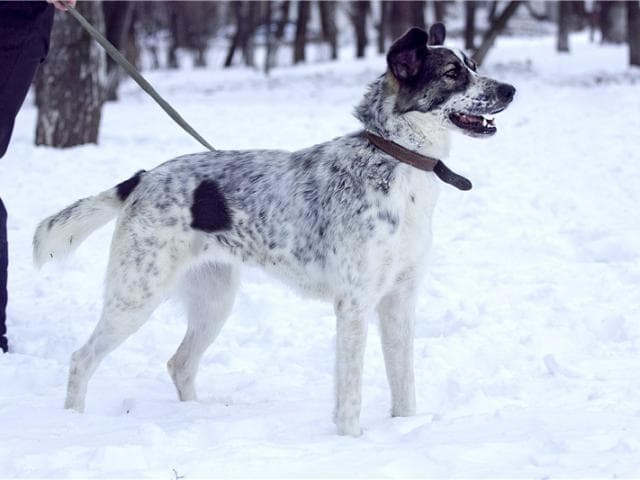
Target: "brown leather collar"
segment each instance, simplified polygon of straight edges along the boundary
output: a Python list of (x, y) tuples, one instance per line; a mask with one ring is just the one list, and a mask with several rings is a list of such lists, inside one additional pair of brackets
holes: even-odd
[(424, 171), (432, 171), (444, 182), (464, 191), (472, 189), (472, 185), (470, 181), (464, 177), (459, 175), (452, 171), (440, 160), (417, 153), (402, 146), (395, 142), (388, 140), (373, 133), (365, 130), (364, 133), (367, 139), (378, 148), (399, 161), (407, 164)]

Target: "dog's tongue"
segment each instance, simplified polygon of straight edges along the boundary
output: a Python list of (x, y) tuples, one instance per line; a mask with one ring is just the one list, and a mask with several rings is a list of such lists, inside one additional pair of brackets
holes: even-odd
[(485, 116), (465, 114), (459, 114), (458, 117), (460, 121), (469, 125), (482, 125), (483, 127), (492, 126), (494, 125), (494, 118), (490, 116)]

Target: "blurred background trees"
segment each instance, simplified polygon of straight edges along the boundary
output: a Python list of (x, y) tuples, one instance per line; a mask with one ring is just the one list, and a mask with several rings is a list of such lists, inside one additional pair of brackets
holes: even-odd
[[(273, 0), (269, 1), (157, 1), (151, 2), (121, 1), (79, 2), (78, 7), (139, 69), (222, 67), (229, 68), (241, 66), (263, 70), (267, 73), (279, 66), (351, 57), (362, 58), (369, 53), (384, 53), (392, 41), (412, 26), (427, 27), (438, 20), (447, 24), (449, 41), (466, 49), (480, 65), (499, 35), (555, 34), (557, 51), (570, 53), (569, 33), (577, 31), (589, 32), (595, 49), (600, 43), (629, 43), (629, 64), (640, 66), (640, 1), (433, 1), (369, 0), (345, 1)], [(78, 129), (78, 141), (95, 141), (102, 102), (117, 99), (118, 85), (124, 74), (109, 58), (103, 75), (104, 56), (69, 15), (57, 12), (51, 53), (38, 79), (37, 98), (39, 110), (38, 143), (65, 147), (74, 143), (70, 133), (57, 135), (52, 125), (61, 125), (60, 131)], [(82, 83), (82, 97), (87, 114), (83, 114), (81, 124), (74, 120), (74, 129), (62, 128), (66, 115), (53, 118), (55, 98), (67, 94), (72, 84), (78, 97), (76, 82), (68, 78), (85, 66), (90, 74)], [(75, 106), (71, 111), (84, 113)]]
[[(211, 45), (225, 46), (226, 55), (218, 61), (223, 66), (243, 65), (268, 70), (280, 65), (308, 62), (307, 48), (311, 45), (327, 45), (326, 59), (337, 59), (341, 53), (339, 46), (351, 46), (354, 57), (363, 57), (370, 46), (382, 54), (391, 42), (411, 26), (425, 27), (437, 21), (446, 22), (450, 36), (464, 39), (464, 46), (482, 60), (498, 35), (523, 33), (517, 29), (532, 30), (531, 24), (536, 22), (557, 27), (558, 51), (569, 51), (568, 33), (590, 29), (595, 43), (631, 43), (638, 33), (633, 27), (639, 1), (438, 1), (366, 0), (344, 1), (275, 0), (271, 1), (187, 1), (147, 2), (103, 1), (106, 33), (112, 42), (125, 51), (130, 60), (140, 63), (140, 51), (144, 53), (146, 68), (180, 68), (179, 50), (184, 52), (195, 68), (207, 66), (207, 51)], [(518, 19), (518, 25), (511, 25), (513, 17)], [(114, 67), (109, 63), (110, 78)]]

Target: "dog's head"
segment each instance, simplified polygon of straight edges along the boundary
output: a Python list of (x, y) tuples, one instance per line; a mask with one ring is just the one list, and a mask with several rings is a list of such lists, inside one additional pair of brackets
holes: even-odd
[(515, 93), (514, 86), (477, 75), (475, 63), (460, 51), (444, 47), (445, 26), (439, 23), (433, 25), (428, 33), (418, 28), (412, 28), (392, 45), (387, 55), (388, 70), (397, 84), (397, 91), (395, 109), (399, 115), (415, 112), (426, 121), (437, 122), (446, 128), (459, 131), (471, 136), (480, 137), (493, 135), (497, 130), (492, 115), (504, 110), (512, 100)]

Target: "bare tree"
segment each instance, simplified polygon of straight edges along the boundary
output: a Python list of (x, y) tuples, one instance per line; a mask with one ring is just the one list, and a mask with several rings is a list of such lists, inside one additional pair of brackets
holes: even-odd
[(481, 45), (474, 51), (473, 58), (479, 66), (484, 60), (491, 47), (492, 47), (497, 37), (505, 28), (509, 20), (515, 13), (522, 2), (518, 0), (511, 0), (508, 4), (494, 21), (484, 36)]
[(613, 43), (620, 44), (625, 42), (627, 38), (626, 27), (625, 2), (621, 1), (599, 1), (600, 13), (600, 26), (602, 34), (602, 43)]
[[(541, 13), (537, 12), (532, 5), (530, 0), (523, 3), (525, 7), (530, 16), (536, 20), (541, 21), (546, 21), (550, 20), (548, 10), (545, 9), (545, 11)], [(494, 18), (495, 16), (495, 10), (494, 12)], [(547, 5), (544, 6), (547, 7)], [(556, 2), (559, 3), (561, 2)]]
[(392, 1), (390, 4), (389, 19), (390, 35), (394, 40), (398, 38), (412, 26), (419, 27), (425, 29), (425, 24), (424, 11), (425, 5), (425, 1)]
[(268, 42), (265, 66), (265, 71), (267, 72), (275, 66), (275, 62), (277, 51), (284, 38), (285, 30), (288, 23), (289, 23), (290, 1), (282, 1), (279, 6), (279, 17), (275, 22), (275, 30), (272, 35), (268, 35)]
[(370, 1), (356, 1), (351, 2), (349, 15), (354, 29), (356, 40), (356, 58), (364, 58), (366, 47), (368, 43), (367, 28), (367, 19), (370, 8)]
[(336, 22), (336, 1), (328, 1), (320, 0), (318, 3), (323, 39), (324, 41), (328, 43), (331, 49), (331, 59), (336, 60), (338, 56), (337, 29)]
[(179, 3), (170, 1), (165, 3), (168, 13), (168, 21), (169, 25), (170, 41), (167, 53), (167, 64), (168, 68), (175, 69), (179, 68), (177, 56), (177, 50), (179, 45), (180, 39), (179, 16)]
[(380, 13), (379, 22), (377, 25), (378, 35), (377, 39), (378, 53), (383, 55), (386, 51), (386, 38), (388, 35), (387, 30), (388, 30), (387, 26), (389, 19), (390, 1), (386, 0), (383, 0), (379, 2), (380, 8)]
[(497, 12), (498, 2), (497, 0), (493, 0), (489, 2), (489, 3), (487, 11), (487, 23), (491, 24), (495, 23)]
[(627, 25), (628, 33), (629, 55), (629, 59), (630, 65), (640, 66), (640, 2), (633, 0), (626, 3), (627, 11)]
[(476, 6), (476, 1), (469, 1), (465, 3), (465, 49), (469, 50), (473, 50), (475, 47), (475, 28)]
[[(219, 18), (218, 14), (219, 4), (215, 2), (201, 1), (169, 1), (167, 2), (149, 2), (156, 7), (147, 8), (143, 7), (135, 9), (142, 15), (148, 11), (164, 8), (167, 23), (160, 28), (167, 30), (170, 38), (167, 54), (167, 64), (169, 68), (178, 68), (177, 50), (182, 47), (193, 54), (195, 67), (206, 67), (206, 56), (209, 40), (215, 33), (219, 25)], [(146, 2), (134, 2), (138, 5)], [(144, 23), (149, 23), (145, 18)], [(155, 25), (157, 30), (159, 25)]]
[(267, 0), (265, 3), (265, 44), (266, 50), (264, 66), (264, 72), (268, 75), (272, 66), (271, 64), (272, 60), (274, 42), (273, 37), (274, 37), (272, 29), (273, 23), (273, 0)]
[[(89, 143), (97, 143), (102, 108), (105, 96), (106, 58), (102, 49), (73, 17), (63, 12), (57, 12), (51, 38), (51, 48), (47, 59), (40, 69), (36, 84), (36, 104), (38, 108), (36, 135), (36, 144), (64, 148)], [(76, 9), (100, 30), (104, 30), (104, 18), (101, 2), (78, 2)]]
[(160, 59), (159, 52), (161, 43), (160, 32), (168, 28), (168, 11), (165, 4), (160, 2), (132, 2), (134, 5), (134, 12), (133, 31), (140, 40), (142, 45), (151, 55), (151, 66), (154, 70), (160, 68)]
[(306, 61), (305, 49), (307, 38), (307, 28), (310, 12), (310, 1), (306, 0), (298, 0), (298, 8), (296, 26), (296, 31), (294, 43), (293, 62), (294, 64)]
[(244, 35), (244, 30), (245, 24), (243, 14), (243, 2), (239, 1), (230, 3), (232, 4), (234, 17), (236, 21), (236, 29), (231, 41), (227, 55), (224, 62), (224, 67), (227, 68), (232, 65), (234, 55), (236, 50), (241, 43)]
[(435, 22), (444, 22), (446, 15), (446, 5), (445, 1), (439, 0), (433, 0), (433, 6)]
[(194, 53), (194, 65), (197, 67), (206, 67), (206, 56), (209, 40), (216, 32), (218, 24), (218, 8), (219, 4), (217, 2), (197, 1), (190, 1), (188, 2), (180, 2), (180, 28), (181, 34), (179, 38), (179, 44)]
[(567, 1), (558, 1), (558, 23), (557, 46), (557, 51), (562, 52), (569, 52), (569, 34), (571, 23), (572, 4)]
[[(125, 50), (125, 46), (132, 23), (134, 10), (134, 6), (133, 2), (127, 1), (103, 1), (102, 3), (105, 25), (105, 34), (112, 44), (121, 51)], [(121, 68), (109, 57), (107, 57), (107, 78), (106, 101), (113, 101), (117, 100), (117, 90), (122, 74)], [(128, 57), (128, 60), (135, 63), (135, 59)]]
[(235, 53), (239, 48), (242, 52), (244, 61), (247, 66), (255, 66), (254, 51), (254, 41), (253, 37), (258, 23), (257, 19), (258, 13), (259, 3), (250, 1), (246, 2), (239, 1), (231, 2), (233, 9), (233, 14), (236, 24), (236, 29), (231, 41), (227, 55), (224, 62), (224, 67), (227, 68), (232, 65)]
[(245, 34), (242, 43), (242, 47), (243, 57), (246, 65), (250, 67), (255, 67), (255, 41), (254, 37), (256, 29), (259, 23), (259, 11), (261, 3), (262, 2), (251, 1), (247, 2), (248, 6), (246, 13), (245, 20), (246, 24), (244, 28)]

